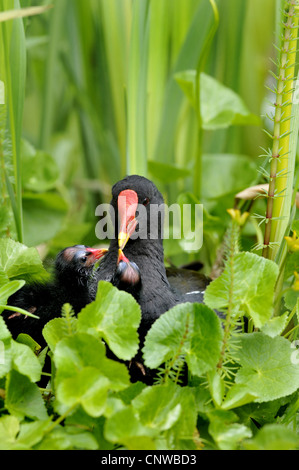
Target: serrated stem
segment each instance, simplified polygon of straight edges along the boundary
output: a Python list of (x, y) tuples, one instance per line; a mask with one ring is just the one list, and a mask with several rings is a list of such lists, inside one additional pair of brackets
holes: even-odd
[[(170, 375), (171, 370), (174, 369), (175, 364), (179, 359), (182, 353), (182, 350), (186, 340), (187, 340), (189, 332), (190, 315), (187, 312), (186, 320), (185, 329), (177, 351), (175, 355), (167, 365), (164, 376), (164, 383), (167, 383), (168, 380)], [(178, 383), (180, 375), (182, 371), (182, 364), (178, 369), (176, 373), (175, 381), (173, 382)]]
[(234, 283), (234, 262), (238, 244), (240, 233), (240, 226), (232, 219), (232, 225), (230, 230), (229, 243), (229, 247), (228, 251), (226, 264), (229, 268), (230, 276), (229, 282), (230, 282), (229, 290), (228, 303), (228, 307), (225, 319), (224, 328), (224, 332), (220, 357), (219, 361), (217, 365), (217, 369), (222, 370), (225, 361), (228, 344), (231, 334), (231, 326), (233, 310)]
[(283, 171), (288, 171), (288, 160), (281, 161), (281, 155), (289, 152), (290, 121), (292, 106), (292, 101), (288, 98), (293, 89), (293, 82), (292, 78), (294, 77), (297, 45), (297, 38), (298, 16), (296, 12), (297, 1), (287, 0), (284, 15), (287, 19), (284, 25), (284, 31), (280, 57), (278, 61), (278, 68), (276, 94), (272, 151), (270, 170), (269, 188), (266, 215), (263, 256), (269, 259), (274, 259), (275, 255), (275, 250), (271, 249), (271, 242), (276, 242), (277, 217), (281, 215), (281, 211), (284, 201), (274, 196), (286, 188), (287, 176), (276, 178)]

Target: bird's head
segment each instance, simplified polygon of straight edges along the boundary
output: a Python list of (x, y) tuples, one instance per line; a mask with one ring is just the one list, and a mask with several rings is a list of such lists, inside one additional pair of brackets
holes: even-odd
[(125, 178), (114, 185), (112, 189), (112, 198), (111, 205), (115, 214), (115, 225), (117, 233), (119, 249), (123, 250), (127, 243), (136, 239), (147, 240), (161, 239), (162, 235), (164, 215), (164, 202), (163, 197), (154, 184), (149, 180), (136, 174)]
[(76, 245), (63, 249), (57, 256), (55, 262), (55, 270), (56, 278), (61, 282), (65, 284), (80, 285), (78, 286), (86, 285), (92, 274), (95, 264), (106, 254), (107, 250), (105, 249), (96, 249), (88, 247), (84, 245)]
[[(139, 262), (145, 264), (139, 257), (138, 261), (138, 265), (132, 261), (139, 255), (148, 255), (148, 262), (159, 253), (159, 256), (163, 255), (162, 240), (163, 233), (164, 207), (164, 201), (162, 196), (155, 185), (151, 181), (144, 177), (136, 175), (132, 175), (126, 177), (114, 185), (112, 189), (112, 199), (111, 203), (112, 211), (112, 218), (115, 214), (115, 234), (118, 241), (118, 257), (117, 266), (114, 278), (116, 283), (122, 286), (126, 286), (130, 289), (135, 288), (140, 284), (141, 278)], [(128, 259), (125, 255), (123, 251), (127, 245)]]

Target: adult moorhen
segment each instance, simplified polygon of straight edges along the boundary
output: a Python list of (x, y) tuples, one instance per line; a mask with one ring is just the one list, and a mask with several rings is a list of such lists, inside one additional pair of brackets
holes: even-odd
[(16, 338), (21, 332), (30, 335), (41, 347), (45, 347), (45, 341), (42, 334), (42, 330), (46, 323), (52, 319), (61, 315), (62, 306), (66, 303), (71, 304), (76, 314), (87, 304), (92, 300), (89, 295), (88, 284), (92, 275), (95, 263), (105, 254), (107, 250), (95, 249), (82, 245), (75, 245), (77, 246), (67, 247), (58, 254), (55, 260), (53, 278), (50, 282), (27, 284), (14, 294), (8, 300), (8, 305), (18, 307), (28, 311), (38, 317), (38, 319), (16, 312), (8, 311), (4, 311), (2, 315), (13, 337)]
[[(204, 286), (197, 287), (193, 282), (190, 290), (185, 286), (172, 287), (168, 280), (164, 263), (163, 238), (163, 215), (161, 209), (164, 202), (163, 197), (154, 184), (146, 178), (136, 175), (126, 177), (112, 187), (111, 213), (115, 215), (114, 225), (115, 229), (115, 238), (111, 240), (109, 249), (95, 274), (91, 286), (91, 296), (95, 296), (98, 281), (105, 280), (132, 294), (140, 305), (142, 314), (141, 324), (139, 329), (140, 345), (140, 351), (146, 334), (156, 319), (162, 314), (177, 304), (187, 302), (203, 302), (203, 296)], [(138, 209), (138, 218), (135, 217)], [(138, 362), (141, 356), (139, 352)]]

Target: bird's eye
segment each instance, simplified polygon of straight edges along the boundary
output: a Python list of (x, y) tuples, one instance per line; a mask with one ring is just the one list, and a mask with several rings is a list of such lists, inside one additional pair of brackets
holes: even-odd
[(80, 258), (80, 260), (83, 264), (84, 263), (87, 261), (87, 258), (88, 257), (84, 256)]
[(142, 204), (145, 206), (147, 206), (148, 205), (150, 201), (148, 197), (147, 197), (143, 200)]

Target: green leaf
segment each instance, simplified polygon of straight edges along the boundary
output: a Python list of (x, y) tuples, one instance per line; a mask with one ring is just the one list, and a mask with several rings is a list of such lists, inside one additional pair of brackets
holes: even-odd
[(151, 368), (156, 368), (166, 361), (184, 354), (191, 373), (199, 376), (215, 367), (219, 359), (222, 335), (222, 330), (220, 321), (216, 314), (206, 306), (199, 304), (185, 303), (174, 307), (160, 317), (153, 325), (147, 335), (143, 352), (146, 365)]
[(56, 375), (56, 381), (57, 397), (56, 408), (60, 413), (64, 413), (69, 408), (81, 405), (88, 414), (95, 417), (102, 415), (106, 407), (107, 395), (109, 390), (119, 391), (125, 388), (129, 385), (129, 375), (125, 365), (106, 358), (106, 350), (104, 344), (98, 339), (88, 334), (80, 332), (59, 341), (54, 350), (53, 358), (57, 370)]
[(252, 433), (244, 424), (240, 424), (236, 422), (238, 418), (234, 412), (230, 411), (226, 411), (219, 410), (208, 413), (209, 420), (210, 418), (209, 432), (215, 441), (218, 446), (220, 450), (236, 450), (239, 444), (242, 440), (246, 438), (251, 437)]
[(20, 429), (19, 421), (17, 417), (8, 415), (4, 415), (4, 416), (0, 418), (0, 450), (10, 450), (14, 447), (16, 439)]
[[(69, 335), (69, 331), (66, 325), (66, 320), (63, 318), (56, 318), (51, 320), (47, 323), (43, 329), (43, 335), (47, 343), (53, 352), (58, 342)], [(72, 327), (75, 330), (77, 323), (77, 319), (72, 317), (71, 321)]]
[(267, 424), (259, 430), (254, 438), (250, 440), (246, 440), (243, 444), (246, 450), (298, 450), (299, 444), (299, 439), (297, 434), (293, 430), (286, 427), (280, 424)]
[(38, 252), (35, 248), (29, 248), (26, 246), (10, 239), (0, 239), (0, 272), (4, 272), (9, 280), (20, 279), (20, 278), (26, 281), (31, 281), (44, 279), (48, 277), (48, 274), (44, 268)]
[(288, 318), (289, 312), (286, 312), (280, 316), (276, 317), (274, 317), (269, 320), (262, 326), (261, 331), (265, 334), (272, 337), (280, 335), (284, 330), (288, 322)]
[(107, 343), (110, 349), (115, 353), (118, 358), (125, 360), (130, 360), (137, 353), (139, 341), (137, 331), (141, 318), (141, 314), (139, 306), (133, 297), (125, 292), (120, 291), (109, 283), (102, 280), (98, 286), (97, 295), (95, 301), (86, 306), (78, 315), (78, 331), (84, 331), (96, 336), (104, 339)]
[[(260, 119), (251, 113), (245, 105), (242, 99), (232, 90), (222, 84), (214, 78), (203, 73), (200, 73), (200, 105), (203, 129), (208, 130), (212, 130), (226, 128), (232, 125), (260, 125)], [(188, 70), (176, 74), (175, 77), (178, 83), (191, 103), (193, 107), (197, 107), (195, 101), (196, 97), (195, 88), (196, 70)]]
[(292, 224), (292, 231), (296, 231), (294, 232), (299, 233), (299, 219), (297, 219), (293, 221)]
[(41, 347), (40, 346), (30, 335), (22, 333), (20, 333), (17, 338), (16, 341), (29, 347), (36, 355), (41, 351)]
[(102, 415), (105, 408), (109, 386), (109, 380), (105, 377), (102, 374), (98, 369), (91, 367), (85, 367), (75, 375), (58, 382), (57, 385), (57, 400), (68, 408), (71, 408), (77, 405), (81, 405), (88, 414), (95, 417)]
[(0, 314), (0, 378), (4, 377), (10, 371), (11, 367), (11, 348), (12, 338), (4, 320)]
[[(204, 172), (204, 178), (202, 178), (202, 194), (204, 198), (215, 200), (222, 198), (227, 195), (235, 196), (236, 193), (251, 185), (254, 180), (255, 182), (257, 171), (256, 164), (248, 156), (240, 154), (224, 153), (211, 153), (209, 154), (204, 154), (202, 157)], [(222, 171), (218, 171), (220, 167)]]
[(121, 364), (106, 357), (106, 349), (103, 343), (98, 339), (91, 335), (81, 332), (62, 339), (56, 346), (54, 352), (54, 360), (57, 370), (57, 381), (76, 376), (79, 372), (87, 367), (96, 368), (108, 381), (110, 389), (117, 391), (126, 388), (129, 384), (129, 377), (127, 369), (124, 364)]
[(228, 307), (229, 292), (233, 275), (233, 308), (235, 313), (248, 314), (253, 320), (256, 327), (259, 328), (271, 318), (273, 311), (273, 305), (274, 289), (278, 273), (278, 266), (273, 262), (257, 255), (247, 252), (235, 254), (233, 266), (233, 274), (228, 263), (221, 276), (210, 283), (206, 290), (204, 295), (205, 303), (211, 308), (220, 310)]
[(286, 291), (283, 297), (284, 297), (285, 308), (290, 309), (288, 310), (293, 310), (293, 308), (297, 305), (299, 298), (299, 292), (294, 290), (291, 287), (290, 289)]
[(42, 369), (39, 360), (31, 349), (31, 348), (26, 345), (19, 343), (15, 341), (12, 341), (12, 367), (20, 373), (26, 376), (33, 382), (37, 382), (40, 378)]
[(287, 279), (290, 277), (294, 276), (294, 272), (298, 270), (299, 264), (299, 251), (296, 252), (290, 253), (289, 252), (286, 259), (285, 272), (285, 279)]
[[(296, 353), (287, 339), (279, 336), (272, 338), (262, 333), (254, 333), (250, 334), (240, 335), (240, 348), (238, 352), (238, 361), (241, 366), (236, 375), (235, 382), (243, 385), (247, 392), (257, 397), (255, 402), (263, 402), (272, 400), (289, 395), (296, 391), (299, 387), (299, 368), (298, 361), (293, 356), (294, 352)], [(233, 391), (234, 385), (231, 390)]]
[(148, 161), (148, 170), (151, 175), (152, 176), (162, 182), (166, 184), (171, 183), (180, 179), (186, 178), (191, 175), (191, 171), (185, 168), (178, 168), (177, 166), (160, 162), (154, 161)]
[(43, 439), (45, 433), (51, 422), (50, 416), (48, 419), (34, 421), (32, 422), (25, 422), (21, 424), (20, 431), (16, 443), (17, 446), (23, 446), (30, 449)]
[(243, 384), (236, 384), (230, 388), (224, 400), (221, 405), (221, 408), (225, 410), (229, 410), (245, 405), (254, 401), (258, 396), (249, 392), (247, 386)]
[(0, 340), (2, 341), (7, 340), (11, 340), (12, 337), (10, 332), (4, 320), (0, 314)]
[(4, 305), (6, 304), (9, 297), (20, 289), (25, 283), (25, 281), (12, 281), (0, 287), (0, 305)]
[(55, 426), (57, 427), (50, 433), (45, 435), (41, 441), (33, 448), (36, 450), (71, 450), (76, 449), (83, 450), (94, 450), (98, 449), (98, 445), (95, 438), (91, 432), (80, 432), (76, 431), (73, 426), (73, 433), (70, 427)]
[(60, 231), (62, 223), (67, 215), (68, 205), (64, 199), (59, 194), (52, 192), (41, 193), (25, 192), (23, 196), (24, 224), (25, 243), (29, 246), (35, 246), (51, 239)]
[(155, 450), (156, 448), (153, 438), (157, 435), (157, 431), (144, 426), (137, 417), (132, 407), (129, 406), (112, 415), (106, 422), (104, 432), (105, 438), (109, 441), (116, 443), (125, 445), (130, 450)]
[(52, 156), (40, 151), (36, 151), (30, 143), (23, 140), (22, 145), (22, 184), (24, 189), (29, 191), (42, 192), (55, 188), (59, 175), (59, 171), (56, 162)]
[(189, 448), (193, 448), (194, 444), (192, 440), (193, 434), (196, 429), (197, 416), (196, 403), (193, 391), (188, 387), (181, 387), (170, 382), (164, 385), (159, 385), (145, 388), (132, 402), (132, 406), (137, 413), (142, 424), (152, 429), (156, 429), (159, 432), (168, 430), (167, 437), (169, 441), (170, 448), (180, 449)]
[(223, 379), (220, 375), (216, 370), (213, 370), (208, 373), (208, 375), (209, 389), (214, 402), (218, 406), (220, 406), (222, 402), (224, 396), (225, 388), (225, 384)]
[(151, 428), (164, 431), (170, 429), (178, 420), (183, 410), (177, 393), (176, 392), (176, 387), (172, 384), (168, 385), (160, 385), (152, 387), (148, 387), (141, 392), (132, 402), (133, 407), (138, 411), (138, 414), (142, 423), (143, 424)]
[(3, 377), (12, 369), (27, 377), (32, 382), (37, 382), (41, 378), (42, 367), (38, 359), (32, 350), (27, 345), (19, 343), (13, 340), (12, 339), (3, 319), (0, 316), (0, 344), (4, 349), (1, 348), (0, 361), (0, 377)]
[(8, 374), (7, 379), (6, 391), (5, 406), (11, 414), (21, 419), (25, 417), (44, 420), (48, 417), (44, 402), (40, 392), (36, 384), (33, 384), (28, 378), (13, 370)]

